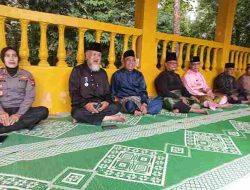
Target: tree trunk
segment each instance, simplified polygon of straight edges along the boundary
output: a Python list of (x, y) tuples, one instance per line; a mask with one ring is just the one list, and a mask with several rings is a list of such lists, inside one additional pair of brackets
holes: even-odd
[[(174, 0), (174, 20), (173, 24), (174, 30), (174, 34), (180, 35), (180, 0)], [(178, 56), (179, 53), (179, 44), (177, 44), (176, 47), (176, 52)]]
[(180, 35), (180, 0), (174, 0), (174, 34)]

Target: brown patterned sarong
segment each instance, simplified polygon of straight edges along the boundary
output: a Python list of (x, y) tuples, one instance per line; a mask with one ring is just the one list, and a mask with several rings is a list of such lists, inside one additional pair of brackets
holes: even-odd
[(120, 98), (120, 102), (122, 105), (122, 110), (123, 112), (127, 112), (125, 105), (128, 101), (130, 101), (134, 102), (137, 106), (139, 109), (141, 106), (141, 97), (139, 96), (128, 96), (130, 97), (125, 97), (121, 99)]

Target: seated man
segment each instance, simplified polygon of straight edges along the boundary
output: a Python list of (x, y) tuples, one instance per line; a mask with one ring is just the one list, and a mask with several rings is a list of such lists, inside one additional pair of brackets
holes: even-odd
[(121, 108), (121, 104), (113, 104), (112, 102), (110, 88), (106, 71), (100, 68), (101, 58), (101, 43), (92, 43), (86, 52), (86, 63), (80, 65), (75, 67), (74, 68), (71, 74), (69, 82), (69, 88), (72, 106), (72, 110), (71, 114), (73, 118), (79, 122), (88, 123), (96, 125), (100, 125), (102, 121), (118, 121), (122, 122), (126, 120), (126, 119), (123, 115), (114, 115), (119, 112)]
[(148, 94), (147, 94), (145, 81), (142, 73), (135, 69), (136, 64), (134, 50), (129, 50), (124, 53), (123, 58), (123, 63), (124, 67), (113, 74), (111, 86), (112, 90), (112, 98), (122, 103), (122, 111), (125, 112), (136, 115), (136, 116), (146, 114), (146, 113), (151, 114), (155, 114), (159, 113), (162, 107), (162, 98), (158, 97), (149, 102), (148, 98)]
[(239, 90), (240, 95), (247, 100), (250, 100), (250, 64), (247, 64), (246, 73), (239, 78), (237, 82), (237, 86)]
[(183, 83), (188, 92), (199, 99), (200, 102), (202, 103), (204, 107), (208, 107), (213, 110), (214, 110), (218, 107), (222, 108), (226, 107), (230, 107), (231, 105), (227, 103), (227, 97), (223, 95), (215, 95), (212, 91), (208, 86), (205, 79), (201, 73), (199, 72), (200, 64), (200, 60), (199, 56), (193, 56), (192, 58), (191, 56), (190, 66), (189, 70), (186, 73), (183, 78)]
[(214, 86), (215, 92), (221, 93), (227, 96), (229, 104), (230, 103), (235, 104), (246, 103), (246, 104), (250, 103), (250, 101), (248, 100), (247, 100), (241, 96), (238, 90), (235, 77), (233, 76), (235, 64), (233, 63), (226, 63), (224, 72), (220, 74), (215, 78), (214, 82)]
[(185, 113), (192, 112), (196, 113), (207, 114), (207, 111), (203, 109), (200, 109), (200, 107), (192, 106), (192, 103), (196, 102), (200, 102), (197, 99), (188, 92), (182, 83), (180, 77), (175, 71), (177, 68), (178, 64), (177, 60), (176, 55), (175, 53), (167, 53), (167, 55), (165, 65), (165, 71), (162, 71), (155, 80), (155, 85), (158, 95), (164, 97), (164, 106), (169, 110), (174, 112), (178, 112)]
[(48, 118), (48, 109), (44, 107), (31, 107), (34, 101), (35, 97), (35, 82), (32, 75), (27, 71), (19, 68), (19, 64), (20, 58), (17, 51), (14, 48), (8, 47), (2, 49), (1, 54), (1, 59), (4, 64), (5, 68), (0, 68), (0, 134), (22, 129), (31, 129), (42, 120)]

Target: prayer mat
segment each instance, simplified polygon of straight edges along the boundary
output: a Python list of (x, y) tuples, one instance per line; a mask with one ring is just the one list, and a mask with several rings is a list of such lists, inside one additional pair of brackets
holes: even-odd
[(141, 190), (150, 189), (154, 190), (181, 189), (189, 189), (196, 190), (221, 188), (234, 181), (242, 178), (250, 172), (250, 106), (244, 105), (235, 105), (233, 108), (213, 111), (209, 111), (209, 115), (202, 115), (190, 113), (186, 114), (173, 113), (163, 110), (157, 115), (148, 115), (136, 117), (130, 115), (126, 115), (128, 119), (125, 123), (113, 122), (106, 122), (101, 125), (118, 125), (116, 129), (105, 130), (100, 126), (77, 123), (73, 123), (71, 117), (50, 118), (42, 122), (32, 130), (24, 130), (12, 132), (0, 146), (0, 189), (39, 190), (133, 190)]

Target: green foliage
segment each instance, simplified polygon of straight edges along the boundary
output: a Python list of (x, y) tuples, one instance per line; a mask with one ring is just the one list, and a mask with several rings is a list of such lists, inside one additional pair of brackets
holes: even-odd
[[(161, 0), (159, 1), (158, 12), (158, 25), (157, 27), (158, 31), (168, 33), (173, 33), (173, 22), (174, 8), (173, 10), (174, 4), (174, 0)], [(193, 7), (191, 3), (191, 2), (195, 0), (184, 1), (186, 0), (180, 0), (180, 9), (181, 21), (180, 25), (181, 29), (181, 35), (188, 35), (189, 33), (190, 27), (189, 29), (190, 23), (190, 19), (187, 14), (188, 12), (193, 10)]]
[[(134, 10), (135, 4), (134, 0), (127, 1), (125, 0), (73, 0), (69, 1), (51, 0), (20, 0), (16, 1), (10, 0), (0, 1), (1, 4), (37, 11), (52, 13), (77, 17), (101, 21), (116, 24), (128, 26), (134, 26)], [(70, 28), (66, 28), (65, 33), (65, 43), (67, 55), (67, 63), (73, 66), (76, 62), (76, 57), (78, 41), (78, 33), (77, 29)], [(40, 28), (38, 24), (33, 23), (29, 25), (28, 36), (29, 34), (30, 62), (35, 65), (39, 63), (38, 53), (39, 55), (40, 33)], [(55, 65), (57, 61), (58, 33), (57, 26), (49, 25), (47, 33), (49, 54), (49, 62), (51, 65)], [(10, 45), (18, 48), (20, 45), (20, 27), (18, 22), (14, 21), (7, 23), (7, 29), (6, 27), (8, 45)], [(109, 34), (103, 32), (101, 41), (104, 45), (104, 54), (103, 58), (104, 66), (108, 65)], [(123, 40), (121, 36), (117, 35), (115, 41), (118, 64), (121, 56)], [(95, 41), (95, 35), (93, 31), (88, 31), (85, 35), (85, 45)]]
[[(192, 37), (199, 38), (207, 39), (210, 40), (214, 40), (215, 36), (216, 24), (216, 20), (218, 9), (218, 0), (209, 0), (211, 1), (203, 0), (198, 0), (198, 5), (196, 13), (197, 13), (197, 16), (195, 21), (190, 23), (189, 27), (190, 29), (188, 35)], [(250, 20), (249, 22), (250, 14), (250, 4), (249, 0), (238, 0), (238, 4), (237, 5), (233, 31), (232, 40), (232, 44), (238, 45), (239, 46), (250, 47)]]
[[(135, 0), (72, 0), (68, 1), (54, 0), (0, 0), (0, 4), (32, 10), (51, 13), (71, 16), (101, 21), (121, 25), (134, 27), (134, 22)], [(216, 19), (218, 7), (218, 0), (180, 0), (181, 10), (181, 35), (212, 40), (214, 39), (215, 35)], [(250, 24), (249, 20), (250, 16), (250, 5), (249, 0), (238, 0), (238, 4), (236, 16), (232, 42), (237, 45), (246, 46), (250, 47)], [(158, 11), (158, 21), (157, 30), (161, 32), (173, 33), (173, 8), (174, 0), (159, 0)], [(67, 61), (69, 65), (74, 65), (76, 62), (76, 57), (78, 41), (78, 33), (77, 29), (67, 27), (65, 31), (65, 43), (67, 55)], [(40, 28), (38, 23), (31, 23), (28, 28), (30, 53), (30, 62), (36, 65), (39, 61), (38, 55), (39, 53), (40, 37)], [(47, 33), (49, 54), (49, 58), (48, 60), (51, 65), (55, 65), (57, 61), (58, 35), (58, 31), (57, 26), (49, 25)], [(6, 23), (7, 44), (18, 48), (20, 45), (20, 25), (18, 21), (11, 20), (7, 20)], [(105, 67), (108, 63), (108, 59), (109, 41), (110, 37), (108, 33), (103, 33), (101, 41), (104, 45), (103, 61)], [(115, 42), (117, 60), (116, 65), (120, 65), (120, 59), (123, 46), (123, 36), (117, 34)], [(88, 30), (85, 34), (85, 46), (90, 42), (95, 42), (95, 35), (94, 31)], [(195, 2), (199, 3), (196, 9), (196, 20), (191, 21), (188, 13), (194, 10), (193, 3)], [(129, 43), (131, 45), (131, 39)]]
[(250, 10), (250, 4), (249, 0), (238, 0), (237, 11), (236, 11), (234, 27), (233, 32), (232, 43), (237, 45), (242, 46), (250, 47)]
[(199, 0), (198, 3), (197, 12), (196, 10), (197, 14), (196, 20), (190, 25), (190, 34), (188, 34), (192, 37), (205, 39), (210, 40), (214, 40), (215, 36), (216, 19), (218, 8), (218, 4), (217, 0), (213, 0), (209, 1), (205, 0)]

